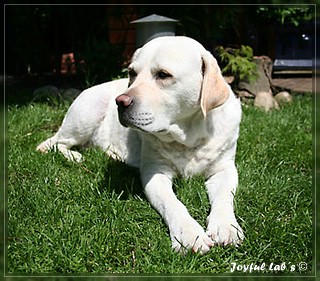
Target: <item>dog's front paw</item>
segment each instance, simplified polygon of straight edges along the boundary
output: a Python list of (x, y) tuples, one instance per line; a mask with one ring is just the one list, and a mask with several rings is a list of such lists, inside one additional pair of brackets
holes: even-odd
[(172, 246), (174, 250), (181, 253), (185, 253), (186, 251), (191, 250), (194, 252), (198, 252), (201, 254), (207, 253), (214, 244), (214, 243), (207, 235), (204, 231), (202, 227), (194, 220), (190, 220), (189, 222), (184, 221), (180, 227), (174, 227), (170, 234), (172, 242)]
[(46, 153), (51, 150), (56, 151), (58, 150), (60, 152), (70, 161), (76, 162), (78, 163), (82, 162), (83, 158), (81, 153), (68, 149), (66, 145), (64, 144), (57, 143), (54, 139), (55, 138), (50, 138), (48, 139), (37, 146), (37, 151), (39, 151), (43, 153)]
[(37, 146), (36, 150), (43, 153), (46, 153), (51, 150), (54, 145), (54, 144), (55, 143), (51, 142), (51, 139), (47, 139), (47, 140), (42, 142), (42, 143)]
[(244, 234), (242, 229), (239, 225), (235, 217), (229, 218), (225, 218), (222, 216), (218, 217), (216, 216), (210, 217), (209, 215), (208, 220), (209, 221), (208, 226), (206, 233), (214, 242), (216, 244), (221, 245), (225, 245), (232, 244), (236, 246), (240, 245), (244, 238)]
[(62, 151), (63, 155), (70, 161), (76, 162), (79, 163), (83, 161), (83, 159), (82, 154), (76, 151), (68, 150), (64, 151)]

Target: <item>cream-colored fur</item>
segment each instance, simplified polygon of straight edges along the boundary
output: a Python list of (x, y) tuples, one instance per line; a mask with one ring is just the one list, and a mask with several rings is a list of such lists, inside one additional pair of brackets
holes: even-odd
[[(161, 37), (152, 40), (136, 51), (129, 67), (129, 79), (122, 79), (95, 86), (84, 91), (71, 105), (60, 128), (56, 134), (39, 145), (37, 149), (43, 153), (55, 148), (64, 154), (70, 160), (81, 161), (82, 155), (78, 152), (70, 150), (72, 147), (91, 143), (102, 148), (112, 157), (123, 161), (132, 166), (139, 167), (144, 191), (151, 204), (161, 215), (169, 228), (173, 248), (178, 251), (189, 249), (205, 253), (215, 244), (239, 244), (243, 239), (243, 232), (235, 217), (233, 207), (233, 199), (238, 183), (238, 178), (235, 162), (236, 146), (241, 116), (241, 108), (239, 100), (235, 97), (229, 85), (225, 82), (215, 59), (199, 42), (187, 37)], [(172, 179), (176, 176), (189, 176), (201, 174), (206, 178), (206, 186), (211, 206), (206, 230), (191, 217), (187, 209), (177, 198), (172, 189)]]

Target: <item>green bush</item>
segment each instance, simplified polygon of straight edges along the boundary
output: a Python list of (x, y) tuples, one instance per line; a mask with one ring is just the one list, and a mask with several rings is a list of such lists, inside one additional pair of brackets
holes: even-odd
[(253, 61), (253, 51), (251, 47), (242, 45), (238, 49), (231, 48), (225, 48), (221, 46), (216, 47), (214, 51), (218, 58), (221, 62), (222, 66), (222, 74), (229, 76), (234, 76), (234, 85), (241, 81), (251, 82), (257, 80), (257, 65)]

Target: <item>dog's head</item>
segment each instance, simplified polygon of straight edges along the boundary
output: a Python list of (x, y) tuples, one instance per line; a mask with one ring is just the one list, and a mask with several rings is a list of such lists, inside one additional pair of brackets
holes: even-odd
[(229, 87), (222, 76), (218, 65), (214, 57), (199, 43), (191, 38), (178, 36), (174, 37), (160, 37), (152, 40), (136, 51), (132, 58), (132, 62), (129, 67), (129, 86), (126, 92), (116, 98), (118, 107), (119, 119), (122, 125), (128, 126), (152, 133), (163, 133), (169, 130), (170, 126), (174, 125), (189, 119), (196, 114), (202, 114), (204, 119), (209, 111), (217, 107), (225, 102), (229, 95)]

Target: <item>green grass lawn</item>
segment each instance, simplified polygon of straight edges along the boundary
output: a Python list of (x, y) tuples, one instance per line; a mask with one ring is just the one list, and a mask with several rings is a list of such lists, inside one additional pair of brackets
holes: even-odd
[[(296, 274), (311, 275), (313, 259), (312, 224), (313, 217), (312, 194), (312, 97), (308, 95), (295, 95), (293, 103), (283, 106), (281, 110), (268, 113), (259, 110), (250, 105), (243, 105), (243, 116), (236, 160), (239, 173), (239, 185), (235, 199), (236, 216), (246, 235), (243, 245), (237, 248), (232, 246), (212, 248), (210, 252), (202, 256), (191, 253), (180, 255), (172, 250), (167, 228), (158, 213), (149, 205), (142, 192), (138, 171), (108, 159), (102, 151), (91, 148), (83, 151), (85, 162), (78, 164), (69, 162), (57, 153), (41, 154), (35, 151), (35, 146), (57, 130), (69, 104), (51, 106), (44, 103), (32, 103), (21, 106), (10, 106), (8, 113), (8, 147), (7, 236), (6, 264), (8, 272), (17, 275), (24, 273), (89, 273), (102, 274), (125, 273), (181, 273), (185, 275), (196, 274), (229, 273), (233, 263), (239, 267), (233, 274), (241, 274), (241, 266), (266, 264), (265, 274), (274, 275), (275, 265), (286, 264), (280, 271), (289, 274), (291, 269)], [(175, 179), (174, 188), (178, 197), (184, 202), (194, 217), (204, 226), (209, 210), (209, 204), (202, 178)], [(298, 270), (301, 262), (306, 263), (307, 269)]]

